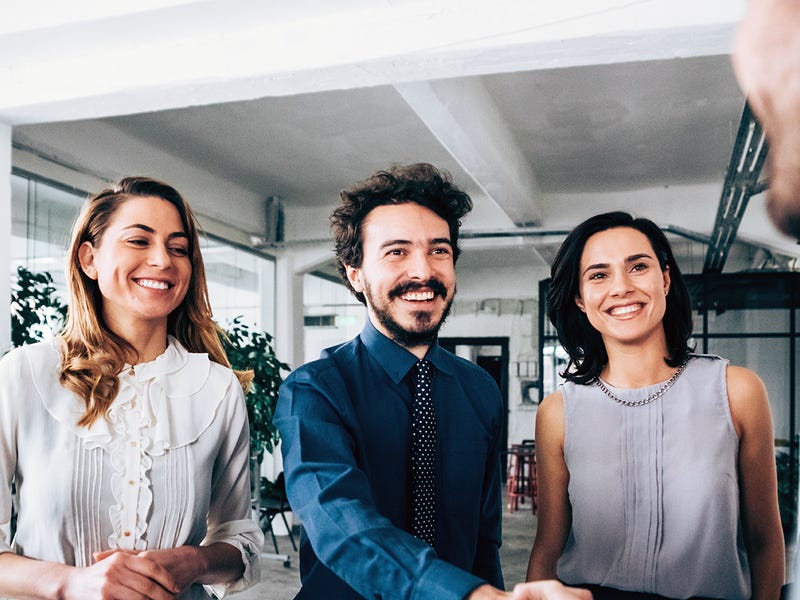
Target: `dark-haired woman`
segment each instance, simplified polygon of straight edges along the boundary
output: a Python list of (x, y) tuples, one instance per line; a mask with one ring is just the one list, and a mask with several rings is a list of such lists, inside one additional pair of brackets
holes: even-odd
[[(57, 599), (61, 600), (207, 598), (244, 588), (257, 579), (262, 532), (250, 517), (249, 432), (241, 382), (230, 369), (211, 313), (193, 213), (178, 192), (164, 183), (144, 178), (128, 178), (88, 200), (74, 226), (68, 258), (69, 316), (64, 332), (55, 339), (15, 349), (0, 361), (0, 597)], [(15, 539), (9, 538), (12, 481), (16, 483), (18, 516)]]
[(595, 216), (582, 223), (567, 237), (553, 263), (548, 313), (569, 356), (564, 385), (542, 402), (537, 415), (536, 431), (539, 502), (538, 527), (528, 570), (529, 581), (556, 577), (569, 584), (588, 584), (598, 598), (621, 598), (628, 592), (671, 598), (777, 599), (784, 579), (784, 546), (778, 510), (776, 473), (770, 412), (765, 386), (754, 373), (715, 356), (691, 354), (688, 344), (692, 322), (689, 296), (666, 237), (653, 222), (618, 212)]

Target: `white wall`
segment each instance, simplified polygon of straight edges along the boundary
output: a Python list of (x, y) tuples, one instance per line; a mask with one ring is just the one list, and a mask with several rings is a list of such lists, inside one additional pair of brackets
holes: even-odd
[[(0, 314), (10, 314), (10, 279), (8, 275), (8, 266), (11, 261), (11, 232), (12, 228), (11, 207), (11, 146), (12, 128), (0, 122), (0, 265), (5, 265), (6, 275), (0, 277)], [(0, 354), (11, 347), (11, 325), (10, 318), (2, 318), (0, 322)]]
[(509, 409), (509, 444), (518, 443), (524, 439), (533, 439), (536, 406), (522, 403), (520, 379), (517, 375), (517, 360), (538, 360), (538, 282), (549, 275), (546, 270), (529, 265), (510, 265), (502, 269), (475, 269), (458, 272), (458, 292), (451, 315), (441, 330), (441, 337), (509, 337), (508, 405)]

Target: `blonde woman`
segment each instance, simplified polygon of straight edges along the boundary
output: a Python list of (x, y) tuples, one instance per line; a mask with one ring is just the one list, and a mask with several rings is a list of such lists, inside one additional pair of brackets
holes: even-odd
[[(179, 193), (167, 184), (147, 178), (128, 178), (88, 200), (74, 227), (68, 256), (69, 314), (64, 332), (53, 340), (15, 349), (0, 361), (0, 596), (23, 598), (132, 599), (205, 598), (244, 588), (258, 579), (258, 553), (264, 536), (250, 517), (249, 430), (242, 388), (222, 349), (209, 304), (194, 215)], [(12, 482), (16, 483), (18, 516), (15, 539), (9, 539)]]

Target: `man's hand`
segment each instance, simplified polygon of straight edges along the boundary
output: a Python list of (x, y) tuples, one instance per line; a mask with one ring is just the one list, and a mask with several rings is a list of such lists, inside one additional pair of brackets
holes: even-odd
[(547, 580), (525, 583), (516, 585), (512, 593), (500, 591), (489, 585), (484, 585), (476, 589), (468, 596), (466, 600), (494, 600), (498, 599), (527, 600), (592, 600), (592, 595), (588, 590), (568, 587), (555, 580)]
[(592, 595), (588, 590), (577, 588), (568, 587), (555, 580), (543, 580), (541, 581), (529, 582), (516, 585), (511, 596), (512, 600), (592, 600)]

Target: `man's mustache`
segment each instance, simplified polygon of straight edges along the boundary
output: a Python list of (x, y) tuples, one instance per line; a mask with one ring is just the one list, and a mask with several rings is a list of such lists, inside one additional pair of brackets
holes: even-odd
[(389, 298), (395, 298), (407, 293), (424, 289), (428, 289), (432, 291), (437, 295), (447, 299), (447, 288), (441, 281), (435, 278), (431, 278), (425, 282), (417, 282), (411, 281), (399, 284), (389, 292)]

